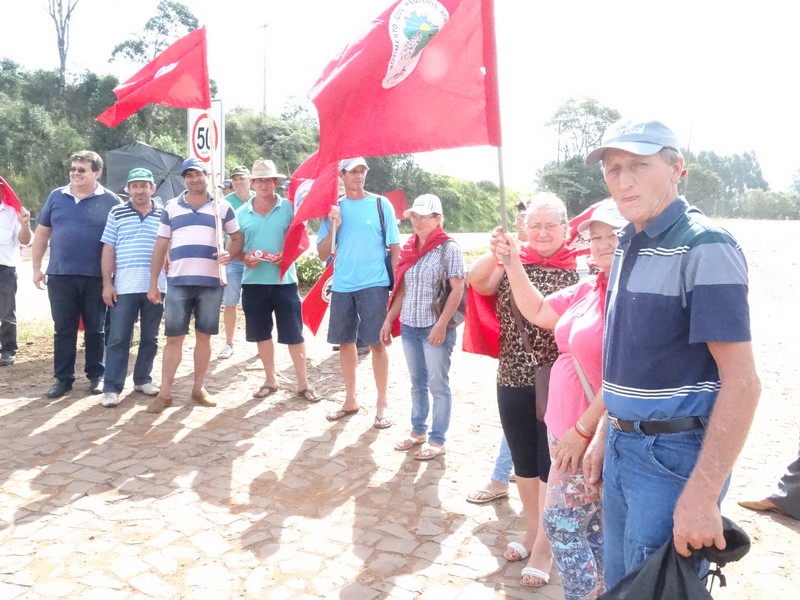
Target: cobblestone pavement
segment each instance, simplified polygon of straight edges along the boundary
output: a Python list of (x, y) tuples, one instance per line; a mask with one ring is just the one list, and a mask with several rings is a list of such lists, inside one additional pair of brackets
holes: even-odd
[[(220, 403), (216, 409), (190, 405), (192, 343), (188, 338), (172, 406), (159, 416), (143, 412), (149, 399), (127, 388), (117, 409), (103, 409), (82, 378), (69, 396), (53, 401), (44, 398), (53, 365), (47, 357), (0, 372), (0, 600), (51, 598), (132, 599), (136, 598), (405, 599), (562, 598), (556, 574), (537, 594), (518, 585), (520, 563), (505, 563), (500, 554), (508, 541), (520, 538), (524, 525), (514, 485), (509, 499), (482, 506), (465, 503), (464, 497), (487, 481), (500, 436), (494, 393), (495, 361), (455, 351), (452, 373), (453, 415), (446, 455), (424, 463), (392, 448), (408, 431), (410, 409), (404, 359), (399, 341), (390, 348), (390, 413), (395, 425), (384, 431), (373, 430), (374, 400), (369, 356), (359, 359), (360, 414), (336, 423), (326, 422), (324, 414), (337, 408), (343, 397), (336, 354), (321, 336), (308, 339), (311, 381), (326, 399), (314, 405), (295, 397), (292, 365), (284, 347), (278, 346), (277, 363), (283, 376), (281, 392), (263, 401), (250, 398), (263, 378), (254, 348), (239, 330), (234, 358), (213, 362), (207, 386)], [(756, 515), (737, 508), (735, 499), (764, 496), (796, 452), (800, 410), (796, 401), (799, 316), (795, 310), (798, 284), (783, 275), (798, 267), (792, 249), (799, 225), (770, 224), (770, 253), (752, 258), (755, 344), (765, 389), (754, 430), (738, 464), (723, 512), (744, 526), (755, 542), (750, 557), (726, 569), (728, 587), (713, 594), (720, 599), (795, 599), (800, 576), (797, 523), (784, 518)], [(734, 230), (745, 247), (755, 247), (767, 229)], [(25, 384), (9, 379), (25, 370), (34, 374)], [(776, 287), (775, 275), (787, 283)]]

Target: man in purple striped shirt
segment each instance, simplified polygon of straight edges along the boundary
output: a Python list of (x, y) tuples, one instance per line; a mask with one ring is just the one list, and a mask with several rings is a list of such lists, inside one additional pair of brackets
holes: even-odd
[(172, 388), (176, 371), (181, 362), (183, 341), (188, 332), (191, 316), (195, 318), (194, 381), (191, 395), (194, 402), (202, 406), (216, 406), (215, 402), (203, 387), (211, 356), (211, 336), (218, 334), (220, 310), (223, 292), (219, 275), (219, 266), (227, 264), (231, 256), (241, 252), (243, 240), (232, 207), (224, 200), (219, 200), (219, 214), (224, 231), (229, 235), (228, 251), (218, 251), (213, 199), (209, 193), (206, 166), (201, 160), (190, 158), (183, 162), (182, 173), (188, 190), (164, 206), (151, 265), (151, 278), (148, 298), (155, 303), (162, 302), (157, 283), (159, 274), (169, 251), (169, 266), (165, 307), (165, 334), (167, 338), (162, 360), (162, 378), (159, 393), (146, 410), (152, 413), (159, 413), (172, 404)]

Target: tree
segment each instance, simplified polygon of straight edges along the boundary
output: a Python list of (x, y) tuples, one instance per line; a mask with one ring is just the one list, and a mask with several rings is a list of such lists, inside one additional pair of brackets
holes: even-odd
[(160, 0), (157, 9), (157, 14), (146, 22), (142, 33), (115, 46), (111, 53), (110, 63), (120, 55), (136, 63), (146, 63), (152, 60), (168, 46), (179, 38), (198, 28), (199, 24), (198, 20), (186, 5), (172, 0)]
[(572, 98), (560, 107), (546, 125), (557, 131), (559, 143), (557, 162), (565, 161), (575, 156), (585, 157), (588, 152), (600, 144), (603, 134), (610, 124), (620, 119), (620, 113), (612, 108), (601, 105), (597, 100), (589, 98), (578, 99)]
[(554, 193), (565, 202), (569, 214), (575, 216), (592, 204), (608, 196), (608, 190), (603, 177), (602, 170), (596, 166), (589, 167), (585, 164), (583, 156), (577, 154), (560, 163), (555, 161), (547, 164), (538, 174), (538, 183), (540, 189)]
[(696, 163), (718, 175), (724, 185), (724, 198), (726, 202), (735, 202), (748, 190), (755, 189), (768, 190), (769, 186), (764, 178), (755, 152), (746, 152), (741, 155), (736, 154), (730, 155), (719, 155), (712, 151), (702, 151), (695, 156), (690, 152), (685, 153), (686, 163), (690, 165)]
[(48, 0), (47, 11), (54, 23), (57, 35), (57, 42), (60, 64), (58, 85), (59, 83), (59, 91), (62, 96), (66, 88), (66, 63), (69, 44), (69, 30), (71, 18), (79, 0)]
[(792, 192), (796, 194), (800, 194), (800, 168), (794, 172), (790, 188)]
[(687, 168), (687, 175), (679, 184), (679, 193), (686, 196), (688, 202), (700, 208), (707, 216), (725, 216), (724, 201), (725, 186), (721, 178), (714, 172), (698, 164), (689, 164)]

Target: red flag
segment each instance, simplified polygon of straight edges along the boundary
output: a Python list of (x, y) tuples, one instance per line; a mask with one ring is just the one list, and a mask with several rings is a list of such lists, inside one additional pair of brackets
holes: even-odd
[(17, 212), (19, 212), (21, 208), (21, 202), (9, 184), (0, 176), (0, 197), (3, 203), (11, 207)]
[(182, 108), (195, 108), (208, 109), (211, 105), (211, 100), (207, 59), (207, 44), (205, 27), (201, 27), (176, 41), (129, 79), (113, 89), (118, 101), (95, 119), (110, 127), (115, 127), (148, 103), (153, 103)]
[(330, 303), (330, 299), (334, 265), (332, 260), (326, 268), (316, 283), (308, 293), (302, 303), (302, 318), (303, 322), (311, 331), (315, 336), (319, 328)]
[(409, 207), (404, 193), (402, 189), (397, 189), (386, 193), (385, 195), (390, 201), (394, 209), (397, 220), (406, 220), (404, 213)]
[(337, 202), (338, 174), (338, 162), (332, 162), (322, 168), (316, 178), (312, 180), (317, 162), (317, 154), (315, 153), (300, 165), (292, 175), (288, 195), (295, 203), (295, 215), (285, 237), (280, 273), (281, 279), (292, 263), (310, 246), (306, 226), (306, 220), (327, 216), (331, 207)]
[(501, 145), (494, 31), (493, 0), (398, 0), (374, 21), (364, 36), (344, 49), (327, 67), (308, 95), (318, 110), (320, 126), (319, 160), (323, 164), (339, 159), (357, 156), (379, 156), (475, 145)]

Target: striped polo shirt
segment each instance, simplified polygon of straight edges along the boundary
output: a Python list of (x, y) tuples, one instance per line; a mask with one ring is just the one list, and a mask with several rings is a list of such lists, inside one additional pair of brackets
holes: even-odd
[[(127, 202), (114, 208), (110, 211), (101, 239), (103, 243), (114, 247), (116, 256), (114, 284), (117, 294), (147, 293), (149, 289), (151, 259), (163, 210), (151, 202), (151, 210), (144, 216), (133, 207), (131, 201)], [(159, 288), (164, 292), (163, 279), (159, 281)]]
[(745, 258), (735, 239), (682, 198), (677, 198), (640, 233), (630, 224), (623, 231), (609, 278), (606, 322), (604, 339), (603, 396), (609, 414), (624, 420), (651, 420), (710, 415), (720, 388), (720, 379), (716, 363), (707, 346), (709, 342), (743, 342), (751, 340), (748, 298), (748, 276)]
[[(219, 268), (214, 255), (217, 251), (214, 210), (211, 195), (199, 208), (195, 208), (185, 200), (186, 191), (179, 196), (168, 202), (164, 208), (158, 232), (159, 237), (170, 239), (168, 284), (172, 286), (191, 286), (220, 287)], [(219, 201), (219, 208), (224, 232), (228, 234), (236, 233), (239, 229), (233, 209), (225, 199)]]

